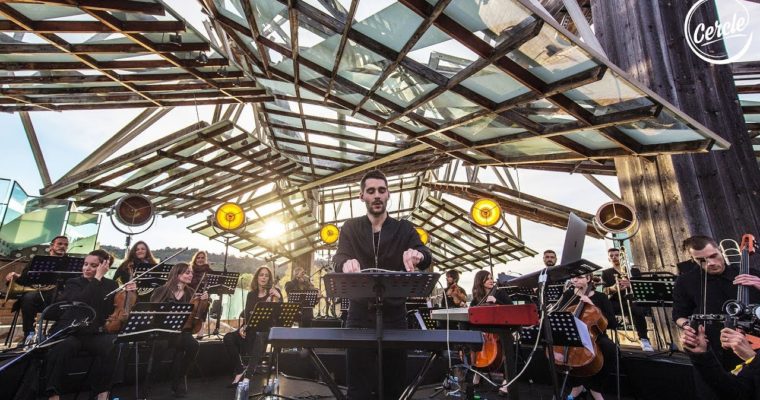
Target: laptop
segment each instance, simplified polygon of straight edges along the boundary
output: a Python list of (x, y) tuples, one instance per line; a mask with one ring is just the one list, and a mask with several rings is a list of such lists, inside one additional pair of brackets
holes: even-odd
[(580, 260), (582, 257), (583, 248), (587, 230), (587, 224), (579, 217), (573, 213), (570, 213), (569, 216), (565, 239), (563, 248), (561, 261), (559, 265), (565, 265)]

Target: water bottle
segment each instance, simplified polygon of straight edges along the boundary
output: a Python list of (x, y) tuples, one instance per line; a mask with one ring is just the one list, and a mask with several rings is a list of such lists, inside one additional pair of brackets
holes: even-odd
[(248, 378), (244, 379), (238, 383), (236, 391), (235, 400), (248, 400), (249, 382), (250, 382)]

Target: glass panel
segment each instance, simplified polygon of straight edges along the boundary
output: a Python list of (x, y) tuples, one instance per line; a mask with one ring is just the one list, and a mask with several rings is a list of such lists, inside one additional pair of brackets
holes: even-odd
[(508, 57), (547, 83), (552, 83), (567, 77), (587, 70), (597, 66), (596, 62), (583, 50), (572, 43), (568, 38), (561, 34), (548, 24), (544, 24), (538, 36), (528, 41), (515, 51), (508, 53)]
[[(389, 6), (359, 22), (353, 24), (353, 29), (365, 34), (371, 38), (396, 51), (400, 51), (415, 31), (423, 19), (400, 3), (394, 2)], [(361, 0), (360, 5), (368, 3), (368, 0)], [(357, 12), (357, 17), (360, 17)]]
[(362, 105), (362, 108), (375, 114), (379, 115), (383, 117), (387, 117), (391, 115), (392, 110), (374, 100), (370, 99)]
[(602, 115), (642, 107), (655, 105), (644, 94), (626, 82), (616, 74), (609, 70), (602, 79), (587, 85), (565, 92), (567, 96), (596, 115)]
[(495, 102), (500, 103), (531, 91), (511, 77), (492, 65), (490, 65), (463, 81), (462, 85), (482, 95)]
[(663, 110), (656, 119), (643, 120), (628, 124), (618, 126), (619, 129), (640, 143), (647, 145), (703, 140), (705, 139), (683, 121), (667, 110)]
[(70, 212), (64, 234), (69, 238), (70, 242), (69, 248), (76, 254), (86, 254), (95, 249), (100, 223), (100, 215), (87, 213)]
[(542, 99), (530, 103), (525, 106), (518, 107), (513, 110), (527, 117), (531, 120), (547, 126), (558, 124), (563, 124), (578, 121), (574, 117), (568, 114), (547, 100)]
[(364, 47), (351, 40), (348, 40), (340, 64), (339, 71), (339, 75), (367, 89), (370, 89), (379, 76), (382, 69), (382, 64), (387, 60), (383, 57)]
[(328, 70), (332, 71), (337, 54), (337, 50), (340, 40), (340, 35), (334, 35), (324, 40), (317, 45), (306, 49), (301, 50), (300, 55), (306, 59), (314, 62)]
[(542, 155), (558, 154), (567, 153), (567, 149), (545, 138), (531, 138), (522, 141), (502, 144), (494, 147), (489, 147), (489, 150), (506, 157), (513, 158)]
[(495, 114), (490, 114), (466, 124), (450, 130), (468, 140), (476, 142), (490, 139), (498, 137), (505, 137), (526, 131), (525, 129), (516, 124), (511, 122), (504, 118)]
[(510, 36), (504, 35), (504, 31), (518, 24), (527, 19), (533, 19), (531, 12), (516, 2), (511, 0), (491, 1), (457, 0), (453, 0), (443, 12), (472, 32), (476, 32), (479, 36), (495, 46)]
[(425, 104), (414, 110), (415, 113), (428, 119), (440, 125), (445, 123), (465, 116), (483, 109), (458, 94), (447, 91)]
[(447, 76), (452, 76), (469, 65), (479, 57), (476, 54), (454, 39), (433, 25), (429, 28), (407, 56), (412, 59), (433, 69)]
[(286, 6), (275, 0), (261, 0), (257, 1), (245, 0), (240, 1), (250, 1), (259, 30), (260, 34), (280, 44), (283, 44), (290, 48), (290, 25)]
[(600, 150), (616, 148), (618, 147), (615, 143), (609, 140), (597, 131), (577, 131), (563, 136), (592, 150)]
[(418, 98), (433, 90), (437, 85), (410, 71), (402, 66), (398, 66), (383, 83), (380, 90), (375, 93), (405, 108)]

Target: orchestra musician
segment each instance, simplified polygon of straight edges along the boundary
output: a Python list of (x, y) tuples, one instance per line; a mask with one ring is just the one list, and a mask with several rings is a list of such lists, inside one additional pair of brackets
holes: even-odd
[[(564, 292), (558, 301), (555, 309), (561, 309), (583, 302), (587, 306), (593, 306), (599, 309), (606, 320), (608, 329), (615, 329), (617, 325), (612, 305), (608, 297), (601, 293), (594, 290), (591, 273), (571, 278), (570, 282), (571, 287)], [(604, 359), (604, 363), (601, 369), (595, 374), (589, 377), (581, 378), (568, 375), (568, 380), (571, 390), (566, 400), (574, 400), (581, 394), (584, 388), (588, 389), (595, 400), (603, 400), (601, 392), (607, 375), (615, 372), (616, 346), (604, 332), (600, 332), (596, 338), (596, 343)], [(555, 352), (555, 361), (561, 362), (563, 355)]]
[(130, 250), (126, 258), (122, 262), (113, 275), (113, 279), (118, 285), (122, 285), (132, 279), (135, 271), (135, 267), (140, 264), (148, 264), (155, 265), (158, 263), (157, 259), (153, 256), (147, 244), (143, 241), (137, 241)]
[[(285, 283), (285, 291), (290, 297), (289, 293), (316, 289), (314, 285), (310, 281), (308, 275), (303, 267), (295, 267), (293, 270), (292, 279)], [(310, 327), (313, 320), (313, 308), (302, 307), (301, 317), (299, 325), (301, 327)]]
[[(606, 289), (615, 314), (621, 315), (624, 319), (628, 311), (621, 309), (621, 302), (623, 307), (628, 307), (625, 297), (619, 301), (616, 285), (616, 277), (621, 291), (628, 290), (631, 286), (630, 280), (621, 276), (621, 265), (620, 250), (616, 248), (608, 248), (608, 259), (613, 267), (602, 271), (601, 276), (603, 285)], [(642, 307), (630, 301), (630, 310), (633, 319), (632, 323), (640, 340), (640, 344), (643, 351), (652, 352), (654, 351), (648, 336), (646, 317), (646, 310)], [(640, 276), (640, 272), (638, 268), (631, 268), (630, 274), (634, 277)]]
[[(685, 240), (684, 245), (691, 257), (700, 267), (681, 274), (676, 280), (673, 293), (673, 301), (672, 318), (681, 329), (693, 335), (697, 333), (689, 324), (688, 317), (694, 314), (722, 314), (725, 301), (736, 299), (738, 285), (755, 287), (755, 283), (760, 274), (756, 268), (750, 268), (750, 274), (740, 276), (738, 266), (726, 264), (717, 242), (708, 236), (696, 235)], [(720, 344), (720, 324), (705, 325), (705, 334), (708, 346), (718, 359), (725, 370), (729, 371), (743, 361), (732, 352), (725, 351)], [(720, 397), (705, 382), (706, 378), (701, 375), (700, 370), (696, 368), (695, 379), (697, 397), (701, 399), (714, 399)], [(760, 300), (760, 290), (751, 290), (749, 294), (750, 303), (757, 304)]]
[[(113, 296), (104, 297), (117, 288), (117, 284), (112, 280), (104, 277), (113, 258), (109, 253), (103, 250), (96, 250), (89, 253), (84, 260), (81, 276), (67, 280), (58, 300), (85, 303), (95, 310), (95, 318), (88, 326), (82, 327), (52, 347), (45, 357), (44, 375), (46, 384), (44, 390), (49, 399), (58, 400), (61, 393), (60, 389), (66, 365), (79, 350), (83, 349), (96, 358), (88, 378), (92, 391), (99, 400), (107, 400), (115, 364), (114, 340), (116, 335), (104, 333), (102, 328), (106, 318), (113, 310)], [(82, 318), (80, 309), (68, 308), (51, 329), (51, 334), (69, 326), (75, 321)], [(124, 288), (129, 291), (137, 290), (133, 282)]]
[[(472, 291), (472, 300), (469, 306), (474, 307), (486, 305), (508, 305), (513, 304), (511, 299), (505, 290), (497, 290), (492, 276), (490, 272), (485, 270), (480, 270), (475, 274)], [(506, 369), (507, 359), (513, 357), (507, 352), (511, 352), (510, 346), (504, 346), (500, 339), (498, 345), (502, 346), (503, 352), (502, 361)], [(507, 374), (505, 374), (501, 387), (499, 389), (499, 395), (504, 396), (508, 396), (508, 391), (505, 385), (508, 380)], [(480, 377), (477, 373), (473, 379), (473, 384), (478, 385), (480, 382)]]
[[(274, 285), (272, 274), (267, 266), (262, 266), (257, 269), (251, 284), (243, 312), (244, 323), (238, 330), (225, 334), (223, 341), (228, 354), (236, 366), (234, 372), (235, 376), (230, 386), (236, 385), (245, 375), (247, 370), (249, 377), (253, 375), (257, 366), (266, 347), (268, 332), (258, 332), (250, 330), (247, 324), (257, 303), (262, 302), (282, 302), (282, 293)], [(249, 355), (248, 364), (244, 363), (242, 358)]]
[[(29, 344), (34, 336), (34, 325), (36, 314), (41, 312), (46, 307), (52, 303), (55, 289), (30, 291), (23, 294), (14, 304), (12, 310), (15, 312), (20, 310), (22, 318), (22, 326), (25, 344)], [(51, 242), (47, 253), (51, 256), (62, 257), (66, 255), (69, 244), (69, 239), (65, 236), (56, 236)], [(9, 272), (5, 277), (6, 282), (9, 286), (11, 279), (20, 285), (27, 285), (27, 267), (20, 274), (16, 272)]]
[(447, 270), (446, 275), (447, 287), (445, 293), (446, 299), (440, 303), (442, 308), (453, 308), (466, 307), (467, 293), (462, 287), (458, 285), (460, 274), (458, 270)]
[(193, 276), (192, 282), (190, 284), (190, 288), (197, 289), (204, 274), (207, 273), (214, 272), (212, 268), (210, 267), (208, 257), (208, 252), (201, 250), (199, 250), (192, 256), (190, 264), (192, 266)]
[[(171, 367), (171, 389), (176, 397), (185, 397), (187, 393), (186, 376), (199, 350), (199, 343), (193, 336), (191, 331), (183, 330), (180, 334), (171, 339), (168, 343), (161, 341), (157, 342), (157, 347), (161, 347), (156, 353), (162, 355), (166, 346), (172, 347), (175, 351)], [(177, 263), (172, 268), (164, 285), (155, 289), (150, 297), (150, 302), (175, 303), (190, 303), (195, 291), (190, 287), (193, 277), (193, 269), (186, 263)], [(202, 300), (208, 300), (208, 293), (196, 293)]]
[[(358, 273), (365, 269), (372, 268), (409, 272), (428, 268), (432, 260), (431, 251), (423, 245), (418, 234), (410, 222), (393, 218), (388, 215), (387, 208), (390, 193), (385, 175), (378, 170), (372, 170), (364, 175), (360, 182), (360, 200), (365, 203), (367, 215), (350, 219), (344, 223), (340, 232), (337, 251), (333, 259), (337, 272)], [(375, 349), (353, 348), (347, 350), (347, 398), (364, 400), (373, 398), (372, 389), (377, 386), (376, 378), (377, 372), (367, 368), (377, 365), (377, 354)], [(406, 351), (384, 349), (383, 354), (383, 392), (385, 398), (398, 398), (401, 394), (406, 376)], [(375, 328), (375, 312), (370, 310), (369, 299), (351, 299), (346, 324), (348, 328)], [(385, 298), (383, 302), (383, 328), (388, 329), (407, 329), (405, 298)]]
[(555, 251), (550, 249), (544, 251), (543, 256), (543, 260), (545, 267), (552, 267), (556, 265), (557, 261), (557, 255)]
[(760, 358), (742, 333), (729, 328), (722, 328), (720, 336), (720, 344), (723, 349), (732, 351), (743, 362), (730, 372), (724, 369), (716, 355), (708, 345), (704, 326), (699, 326), (697, 331), (693, 330), (682, 330), (681, 339), (685, 350), (693, 365), (705, 382), (721, 400), (756, 400), (760, 394)]

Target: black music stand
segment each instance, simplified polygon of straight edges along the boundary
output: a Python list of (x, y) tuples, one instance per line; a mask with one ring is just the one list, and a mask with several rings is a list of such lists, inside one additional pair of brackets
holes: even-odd
[(526, 298), (535, 297), (536, 293), (535, 293), (533, 288), (524, 287), (516, 286), (501, 286), (496, 289), (505, 291), (511, 297), (516, 296)]
[[(557, 346), (580, 347), (584, 346), (581, 339), (580, 334), (575, 323), (575, 319), (573, 314), (569, 312), (552, 312), (548, 318), (552, 326), (553, 345)], [(530, 342), (536, 340), (537, 328), (523, 328), (520, 334), (521, 338), (521, 342)]]
[[(666, 323), (665, 327), (668, 333), (667, 339), (663, 336), (663, 338), (669, 341), (668, 346), (668, 351), (656, 353), (652, 355), (659, 355), (665, 353), (671, 354), (679, 350), (673, 337), (671, 327), (670, 320), (664, 311), (664, 307), (673, 306), (673, 294), (676, 276), (670, 273), (644, 273), (640, 277), (630, 280), (632, 290), (636, 304), (652, 307), (662, 307), (664, 316), (663, 317)], [(655, 325), (657, 319), (653, 318)]]
[[(191, 314), (193, 306), (188, 303), (138, 303), (132, 308), (128, 319), (118, 336), (117, 342), (135, 342), (135, 399), (148, 399), (149, 379), (152, 369), (155, 345), (155, 341), (181, 333), (184, 325)], [(145, 397), (140, 397), (139, 360), (139, 342), (145, 342), (150, 344), (151, 349), (149, 354), (147, 370), (145, 376), (146, 390)]]
[(251, 330), (258, 332), (264, 332), (273, 327), (292, 327), (300, 312), (300, 304), (296, 303), (292, 303), (258, 302), (254, 307), (246, 324)]
[[(151, 271), (141, 276), (136, 282), (138, 289), (154, 289), (164, 284), (168, 279), (169, 274), (173, 266), (172, 264), (164, 264), (157, 267)], [(135, 265), (134, 276), (144, 273), (157, 264), (149, 263), (139, 263)]]
[[(214, 294), (219, 295), (219, 301), (223, 303), (223, 295), (233, 295), (237, 286), (240, 273), (238, 272), (208, 272), (205, 277), (206, 281), (206, 289), (209, 295)], [(215, 336), (221, 338), (219, 331), (222, 312), (221, 308), (217, 314), (215, 328), (212, 334), (210, 331), (210, 325), (207, 320), (207, 333), (204, 337)]]
[(431, 308), (429, 307), (420, 307), (415, 309), (409, 310), (407, 313), (407, 327), (410, 329), (416, 329), (429, 330), (436, 329), (437, 325), (437, 321), (431, 319), (431, 309), (438, 309), (438, 307)]
[(54, 285), (58, 285), (70, 278), (76, 277), (82, 274), (83, 258), (66, 256), (62, 257), (56, 256), (34, 256), (31, 260), (24, 276), (25, 286), (38, 285), (43, 286)]
[(376, 324), (375, 328), (377, 344), (378, 390), (378, 398), (383, 400), (383, 370), (382, 366), (383, 344), (383, 299), (391, 298), (428, 297), (434, 288), (440, 277), (440, 273), (400, 272), (364, 273), (329, 273), (324, 276), (327, 296), (353, 299), (374, 298), (375, 302)]
[(545, 295), (546, 297), (545, 301), (550, 304), (556, 303), (561, 297), (564, 291), (564, 285), (560, 284), (553, 285), (546, 285), (546, 291)]

